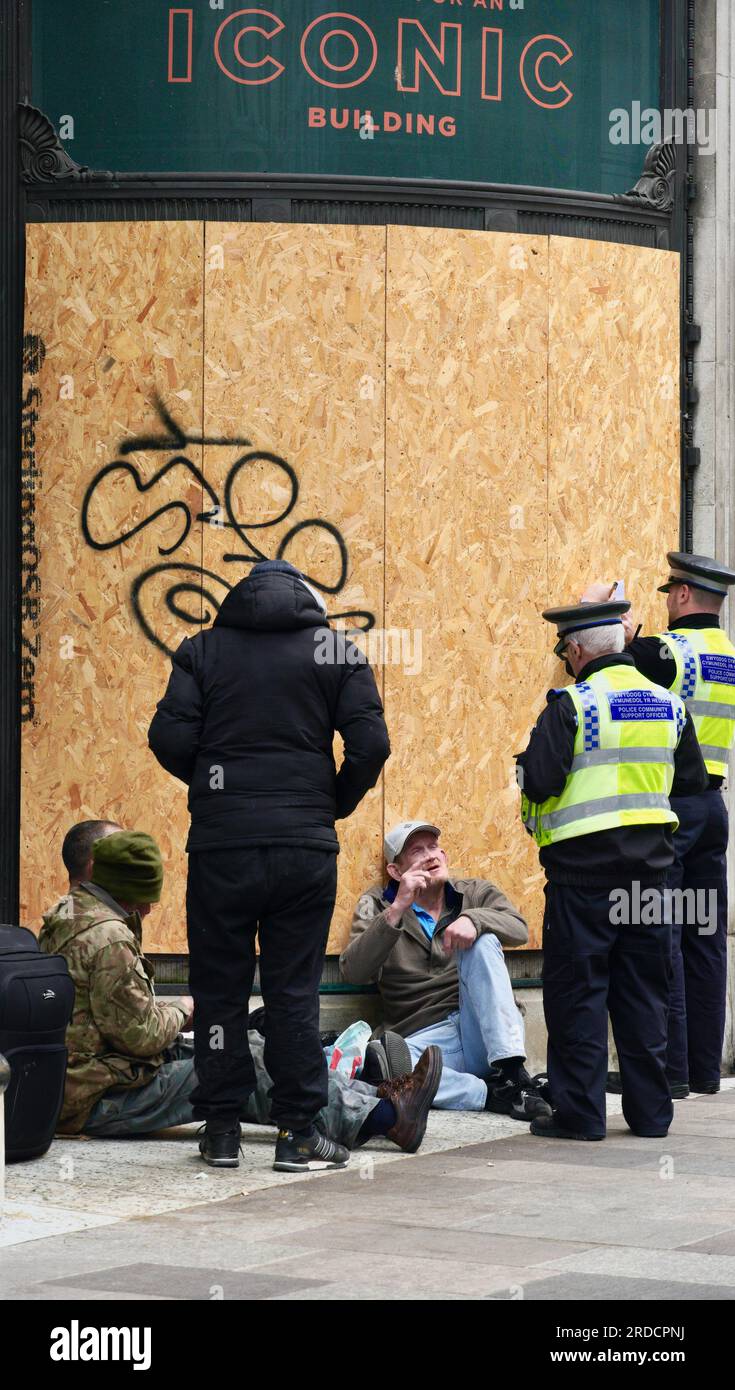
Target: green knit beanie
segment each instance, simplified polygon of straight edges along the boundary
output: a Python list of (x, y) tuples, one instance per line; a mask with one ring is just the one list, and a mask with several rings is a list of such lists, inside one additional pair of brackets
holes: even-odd
[(145, 833), (136, 831), (124, 831), (114, 833), (95, 842), (93, 846), (93, 867), (91, 881), (106, 890), (118, 902), (134, 904), (152, 903), (160, 901), (163, 879), (163, 867), (159, 848), (153, 839)]

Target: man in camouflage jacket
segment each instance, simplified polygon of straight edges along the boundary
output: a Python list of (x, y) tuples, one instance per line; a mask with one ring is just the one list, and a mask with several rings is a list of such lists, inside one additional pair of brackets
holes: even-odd
[[(41, 950), (64, 956), (76, 988), (75, 1007), (67, 1033), (69, 1057), (63, 1106), (58, 1127), (60, 1134), (85, 1133), (98, 1137), (130, 1137), (194, 1121), (191, 1095), (197, 1084), (192, 1041), (178, 1036), (191, 1022), (192, 999), (184, 998), (183, 1005), (157, 1002), (153, 987), (153, 969), (142, 952), (142, 919), (160, 897), (163, 873), (158, 847), (148, 835), (122, 831), (115, 822), (87, 821), (70, 828), (61, 851), (69, 875), (70, 891), (46, 914), (39, 940)], [(328, 1072), (328, 1103), (319, 1115), (320, 1127), (350, 1149), (373, 1137), (387, 1136), (403, 1148), (413, 1149), (422, 1122), (402, 1080), (400, 1133), (392, 1129), (397, 1114), (383, 1103), (375, 1085)], [(248, 1039), (256, 1076), (256, 1089), (244, 1100), (241, 1119), (250, 1123), (269, 1125), (272, 1081), (265, 1068), (263, 1031), (261, 1023), (248, 1029)]]
[[(157, 1079), (157, 1093), (168, 1091), (170, 1101), (179, 1090), (175, 1056), (168, 1055), (190, 1017), (180, 1004), (158, 1002), (153, 992), (153, 970), (142, 951), (142, 919), (160, 898), (163, 874), (159, 850), (152, 838), (140, 832), (117, 832), (94, 843), (92, 880), (78, 882), (45, 916), (39, 939), (40, 950), (64, 956), (75, 986), (75, 1009), (67, 1031), (68, 1063), (63, 1106), (58, 1127), (61, 1133), (77, 1133), (87, 1128), (98, 1104), (109, 1090), (142, 1091)], [(141, 1106), (151, 1098), (140, 1095)], [(176, 1118), (164, 1121), (169, 1124), (181, 1122)], [(114, 886), (117, 897), (104, 885)]]

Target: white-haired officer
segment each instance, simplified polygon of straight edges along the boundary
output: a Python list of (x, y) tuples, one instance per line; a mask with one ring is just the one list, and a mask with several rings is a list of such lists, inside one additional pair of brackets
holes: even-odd
[(671, 803), (680, 823), (674, 841), (676, 858), (667, 882), (677, 890), (673, 923), (673, 980), (669, 1024), (667, 1071), (673, 1095), (680, 1098), (691, 1090), (710, 1094), (719, 1091), (726, 1010), (728, 901), (726, 857), (729, 831), (727, 810), (722, 792), (735, 735), (735, 648), (720, 623), (722, 608), (730, 587), (735, 583), (735, 571), (706, 556), (669, 551), (669, 577), (659, 590), (667, 595), (668, 629), (655, 637), (636, 637), (632, 618), (625, 619), (627, 650), (641, 674), (681, 696), (692, 717), (709, 778), (703, 789), (691, 795), (675, 794)]
[(524, 824), (536, 839), (547, 880), (543, 936), (544, 1006), (548, 1032), (548, 1073), (553, 1116), (533, 1121), (531, 1133), (556, 1138), (592, 1140), (605, 1138), (608, 1010), (620, 1061), (624, 1114), (631, 1131), (643, 1137), (665, 1136), (674, 1113), (666, 1075), (666, 1030), (671, 971), (671, 929), (663, 885), (674, 858), (673, 833), (678, 822), (669, 802), (670, 793), (699, 792), (707, 779), (692, 722), (681, 699), (640, 674), (624, 648), (623, 616), (631, 605), (618, 601), (549, 610), (542, 615), (559, 629), (558, 652), (576, 683), (549, 692), (548, 701), (518, 762)]

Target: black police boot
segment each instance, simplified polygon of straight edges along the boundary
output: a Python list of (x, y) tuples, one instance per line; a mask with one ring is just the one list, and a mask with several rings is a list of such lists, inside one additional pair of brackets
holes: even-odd
[(690, 1091), (700, 1094), (717, 1094), (720, 1090), (720, 1080), (706, 1083), (697, 1083), (693, 1078), (690, 1082)]
[(280, 1130), (277, 1138), (273, 1170), (291, 1173), (345, 1168), (349, 1160), (349, 1151), (315, 1130), (309, 1135), (299, 1135), (290, 1130)]
[[(672, 1100), (688, 1098), (690, 1090), (688, 1083), (684, 1081), (680, 1082), (669, 1081), (669, 1087)], [(622, 1094), (622, 1086), (620, 1073), (616, 1072), (608, 1072), (607, 1079), (606, 1090), (608, 1094)]]
[(212, 1166), (223, 1167), (238, 1167), (241, 1136), (241, 1130), (239, 1122), (232, 1125), (225, 1122), (210, 1121), (205, 1126), (203, 1135), (199, 1142), (200, 1153), (205, 1162)]
[(533, 1120), (530, 1126), (530, 1133), (538, 1137), (584, 1141), (598, 1141), (604, 1139), (604, 1135), (592, 1135), (580, 1132), (575, 1132), (567, 1128), (560, 1123), (554, 1114), (547, 1115), (543, 1115)]
[(687, 1098), (690, 1094), (690, 1085), (686, 1082), (677, 1082), (669, 1081), (669, 1087), (672, 1100), (682, 1099)]

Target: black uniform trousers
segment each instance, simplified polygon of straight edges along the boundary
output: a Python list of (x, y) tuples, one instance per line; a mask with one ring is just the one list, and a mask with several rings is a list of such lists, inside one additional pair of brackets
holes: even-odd
[(670, 799), (680, 824), (674, 838), (676, 860), (667, 879), (670, 888), (684, 890), (686, 897), (674, 893), (672, 941), (673, 980), (669, 1017), (667, 1070), (670, 1082), (688, 1082), (695, 1091), (719, 1083), (725, 1028), (727, 973), (727, 878), (728, 814), (721, 790), (711, 789), (698, 795)]
[(617, 925), (609, 890), (547, 883), (543, 935), (543, 995), (548, 1037), (547, 1067), (552, 1100), (559, 1122), (575, 1132), (602, 1138), (606, 1132), (606, 1079), (608, 1063), (608, 1012), (620, 1063), (624, 1117), (634, 1133), (647, 1136), (665, 1136), (674, 1114), (666, 1074), (666, 1029), (671, 970), (671, 930), (662, 889), (644, 889), (648, 903), (655, 894), (660, 925)]
[(267, 1017), (264, 1065), (272, 1079), (271, 1118), (279, 1128), (306, 1131), (327, 1102), (327, 1068), (319, 1031), (319, 986), (336, 892), (336, 852), (277, 845), (191, 852), (188, 859), (187, 916), (191, 992), (194, 1002), (195, 1068), (198, 1084), (191, 1096), (195, 1119), (236, 1122), (257, 1082), (247, 1037), (248, 1011), (256, 963), (256, 932), (260, 949), (260, 984)]

